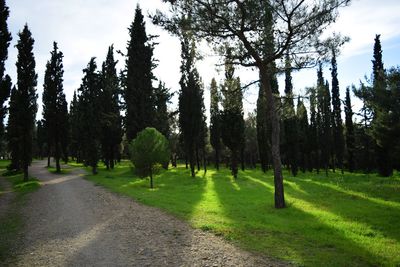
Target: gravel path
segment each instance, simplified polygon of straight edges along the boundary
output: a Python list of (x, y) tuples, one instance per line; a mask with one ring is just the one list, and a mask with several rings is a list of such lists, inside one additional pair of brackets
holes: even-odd
[(127, 198), (109, 192), (83, 179), (83, 171), (76, 169), (66, 175), (53, 175), (44, 168), (46, 161), (34, 162), (30, 170), (31, 175), (41, 180), (43, 185), (39, 190), (31, 194), (29, 201), (23, 211), (26, 222), (26, 228), (22, 234), (19, 243), (20, 248), (15, 254), (15, 259), (6, 265), (19, 266), (285, 266), (285, 264), (269, 259), (253, 255), (237, 248), (214, 235), (190, 228), (187, 224), (155, 208), (145, 206)]

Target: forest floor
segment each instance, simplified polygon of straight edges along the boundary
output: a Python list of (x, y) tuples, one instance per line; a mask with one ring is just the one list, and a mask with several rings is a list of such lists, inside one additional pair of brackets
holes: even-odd
[(81, 178), (86, 174), (84, 170), (77, 168), (73, 168), (61, 174), (54, 174), (45, 168), (46, 161), (33, 162), (29, 174), (38, 178), (41, 184), (40, 189), (28, 195), (28, 199), (21, 211), (25, 223), (12, 256), (7, 259), (2, 265), (19, 266), (285, 266), (286, 264), (276, 260), (246, 252), (219, 237), (209, 233), (191, 228), (187, 223), (154, 207), (148, 207), (133, 200), (110, 192)]

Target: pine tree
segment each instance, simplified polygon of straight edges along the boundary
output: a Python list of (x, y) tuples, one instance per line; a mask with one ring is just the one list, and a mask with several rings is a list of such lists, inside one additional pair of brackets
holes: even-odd
[(7, 20), (9, 16), (9, 9), (6, 5), (4, 0), (0, 0), (0, 15), (1, 13), (0, 20), (0, 142), (2, 141), (4, 134), (4, 124), (3, 122), (7, 111), (7, 107), (4, 104), (10, 96), (11, 88), (12, 87), (11, 78), (7, 75), (4, 76), (5, 68), (5, 62), (8, 57), (8, 48), (10, 43), (12, 39), (11, 34), (8, 29)]
[(148, 44), (149, 40), (146, 33), (142, 12), (139, 6), (137, 6), (135, 12), (135, 17), (130, 29), (129, 27), (130, 38), (127, 49), (126, 72), (126, 83), (124, 86), (124, 96), (126, 107), (126, 115), (125, 122), (127, 138), (130, 141), (135, 138), (138, 132), (139, 132), (147, 127), (153, 126), (154, 122), (154, 100), (152, 82), (154, 78), (152, 73), (153, 65), (152, 59), (153, 53), (153, 46)]
[(100, 114), (101, 130), (101, 140), (102, 154), (107, 170), (114, 168), (114, 162), (119, 156), (119, 147), (122, 141), (122, 118), (120, 113), (119, 98), (119, 94), (120, 90), (119, 85), (119, 81), (116, 69), (117, 62), (114, 59), (114, 47), (110, 45), (106, 59), (102, 66), (101, 79), (101, 90), (100, 94), (101, 110)]
[(346, 88), (345, 109), (345, 115), (346, 137), (347, 159), (347, 167), (350, 172), (354, 172), (354, 160), (355, 140), (354, 131), (353, 118), (353, 114), (349, 88)]
[(316, 88), (309, 88), (310, 108), (310, 121), (309, 134), (308, 134), (310, 142), (309, 141), (310, 155), (310, 160), (311, 158), (310, 164), (308, 170), (311, 171), (316, 168), (317, 173), (319, 173), (320, 165), (320, 138), (319, 134), (320, 122), (320, 116), (318, 111), (317, 113), (317, 103)]
[(289, 165), (293, 176), (296, 176), (298, 171), (297, 160), (298, 162), (298, 135), (297, 122), (294, 105), (293, 92), (292, 78), (291, 73), (291, 66), (290, 61), (288, 55), (286, 59), (285, 80), (285, 98), (283, 104), (284, 108), (283, 121), (285, 137), (284, 139), (286, 156)]
[(84, 161), (85, 165), (92, 167), (92, 173), (97, 175), (97, 166), (100, 156), (100, 142), (101, 142), (99, 133), (101, 132), (100, 111), (101, 111), (100, 92), (101, 82), (99, 73), (97, 71), (97, 66), (95, 62), (95, 58), (92, 58), (88, 64), (87, 68), (83, 69), (84, 75), (81, 85), (79, 89), (80, 94), (78, 102), (79, 101), (80, 124), (83, 130), (81, 133), (82, 149), (82, 158)]
[(220, 98), (217, 84), (214, 77), (211, 82), (210, 89), (210, 141), (213, 148), (215, 152), (215, 166), (218, 171), (219, 169), (220, 154), (221, 146), (221, 113), (219, 107)]
[(240, 79), (234, 77), (234, 69), (231, 59), (229, 47), (227, 50), (227, 58), (225, 64), (225, 82), (223, 86), (222, 93), (224, 97), (222, 103), (223, 108), (222, 117), (222, 142), (230, 149), (231, 155), (231, 167), (232, 175), (237, 179), (238, 167), (238, 162), (239, 156), (244, 145), (244, 130), (243, 107), (242, 98), (243, 98)]
[(33, 52), (34, 39), (27, 25), (25, 25), (23, 30), (18, 34), (20, 38), (16, 46), (18, 51), (18, 56), (16, 65), (17, 69), (17, 87), (15, 101), (16, 99), (15, 109), (13, 111), (18, 119), (18, 132), (17, 130), (18, 135), (13, 137), (18, 139), (18, 155), (19, 165), (22, 169), (24, 173), (24, 181), (28, 181), (28, 167), (32, 160), (32, 149), (33, 131), (37, 109), (37, 96), (36, 92), (37, 80), (37, 75), (35, 71), (35, 60)]
[(196, 153), (199, 147), (199, 141), (202, 136), (202, 127), (204, 127), (204, 107), (201, 81), (195, 65), (195, 46), (194, 41), (187, 36), (182, 36), (181, 43), (181, 55), (182, 57), (180, 85), (181, 89), (179, 95), (179, 125), (186, 158), (189, 163), (192, 177), (195, 177)]
[(337, 70), (337, 65), (335, 52), (333, 49), (333, 55), (331, 63), (332, 65), (331, 73), (332, 77), (332, 105), (333, 109), (332, 113), (333, 117), (332, 123), (333, 141), (333, 149), (332, 154), (334, 155), (333, 162), (333, 167), (334, 169), (337, 162), (338, 167), (343, 171), (343, 163), (344, 143), (343, 128), (343, 124), (341, 114), (341, 104), (339, 88), (339, 84), (337, 76), (338, 75)]
[(63, 53), (58, 50), (57, 42), (53, 42), (53, 50), (51, 53), (51, 59), (47, 62), (44, 81), (43, 100), (43, 115), (45, 127), (47, 133), (48, 143), (54, 150), (54, 157), (56, 161), (56, 171), (61, 173), (60, 160), (65, 152), (65, 146), (67, 142), (65, 139), (68, 132), (68, 113), (67, 104), (63, 88), (63, 75), (64, 73), (62, 60), (63, 58)]

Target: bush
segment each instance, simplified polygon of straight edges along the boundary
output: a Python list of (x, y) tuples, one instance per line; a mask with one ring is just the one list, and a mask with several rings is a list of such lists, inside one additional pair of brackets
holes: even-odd
[(170, 154), (169, 143), (167, 139), (159, 132), (154, 128), (147, 128), (137, 134), (137, 138), (132, 141), (130, 145), (130, 150), (131, 160), (134, 165), (137, 172), (139, 176), (145, 177), (150, 176), (150, 187), (153, 188), (153, 174), (156, 173), (159, 168), (156, 167), (160, 165), (164, 166), (168, 165)]

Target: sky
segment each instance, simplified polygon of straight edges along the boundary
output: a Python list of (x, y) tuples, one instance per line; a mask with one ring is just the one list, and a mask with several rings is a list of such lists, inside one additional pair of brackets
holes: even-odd
[[(175, 93), (179, 90), (180, 45), (178, 39), (151, 23), (147, 16), (157, 9), (165, 10), (169, 6), (160, 0), (36, 0), (5, 0), (10, 9), (10, 15), (8, 23), (13, 39), (9, 49), (9, 57), (6, 63), (6, 71), (16, 82), (16, 71), (15, 64), (18, 50), (14, 47), (18, 39), (17, 34), (27, 22), (35, 41), (34, 48), (38, 77), (38, 85), (39, 105), (38, 118), (41, 118), (41, 97), (43, 90), (43, 83), (45, 66), (50, 57), (53, 41), (57, 42), (64, 55), (64, 88), (68, 102), (72, 99), (73, 92), (79, 87), (83, 76), (82, 71), (92, 57), (96, 57), (98, 67), (104, 61), (109, 45), (114, 44), (115, 50), (126, 51), (127, 43), (129, 37), (128, 28), (133, 21), (136, 5), (139, 4), (146, 18), (146, 26), (147, 34), (159, 35), (153, 57), (158, 60), (158, 66), (154, 72), (155, 76), (162, 81)], [(350, 6), (340, 10), (339, 17), (335, 25), (329, 30), (342, 33), (352, 39), (343, 47), (338, 58), (338, 68), (341, 98), (344, 97), (346, 87), (353, 84), (358, 85), (365, 76), (369, 77), (372, 69), (371, 61), (375, 34), (381, 34), (381, 38), (385, 68), (400, 65), (400, 0), (353, 0)], [(207, 48), (203, 50), (204, 58), (198, 65), (199, 72), (203, 80), (205, 91), (205, 106), (209, 106), (209, 85), (213, 76), (222, 81), (222, 71), (215, 66), (219, 59), (214, 55)], [(314, 86), (316, 82), (316, 70), (302, 70), (293, 74), (294, 93), (303, 94), (306, 87)], [(244, 95), (244, 102), (245, 112), (249, 112), (254, 110), (257, 97), (257, 87), (247, 89)], [(240, 69), (236, 72), (245, 84), (257, 79), (258, 75), (255, 71)], [(115, 55), (119, 62), (118, 67), (123, 68), (126, 60), (120, 55)], [(324, 68), (324, 77), (330, 81), (329, 65)], [(283, 77), (279, 77), (280, 90), (283, 94)], [(356, 109), (361, 105), (354, 99)], [(174, 106), (177, 103), (175, 95)]]

